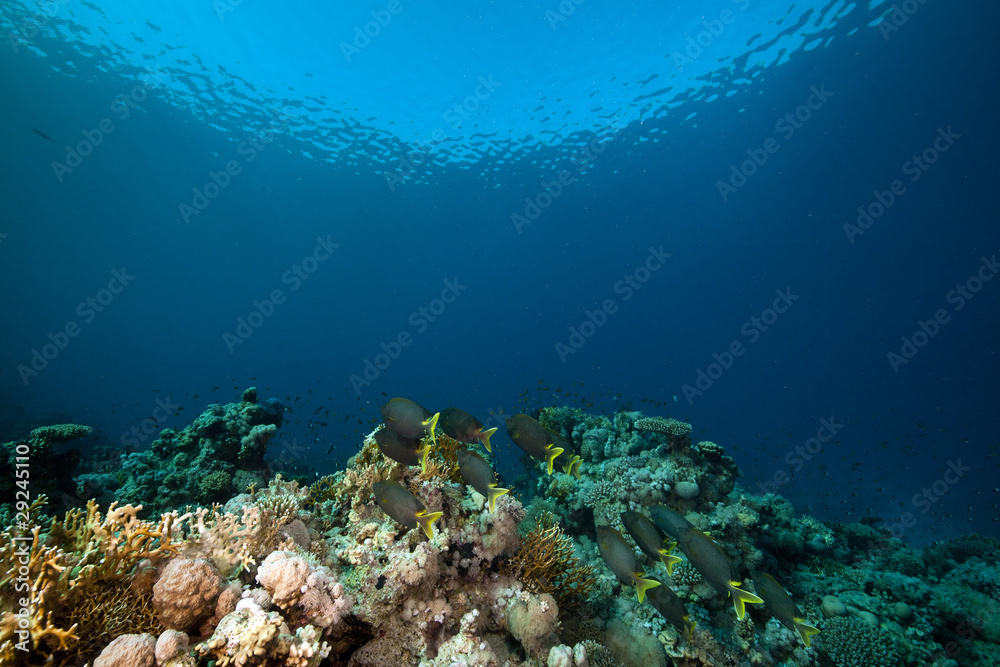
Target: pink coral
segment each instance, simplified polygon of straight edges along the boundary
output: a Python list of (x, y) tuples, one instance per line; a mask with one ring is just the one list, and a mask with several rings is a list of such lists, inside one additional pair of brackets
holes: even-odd
[(314, 568), (302, 557), (287, 551), (275, 551), (266, 558), (258, 569), (257, 580), (270, 594), (275, 604), (287, 612), (297, 612), (297, 617), (292, 620), (299, 624), (309, 624), (326, 629), (334, 628), (353, 608), (353, 599), (345, 594), (341, 584), (333, 580), (327, 568), (320, 566)]
[(187, 631), (199, 621), (213, 614), (222, 582), (222, 577), (218, 570), (209, 560), (177, 558), (169, 562), (153, 589), (153, 601), (162, 624), (169, 629)]
[(127, 634), (118, 637), (108, 644), (94, 661), (94, 667), (152, 667), (155, 663), (155, 650), (156, 640), (151, 634)]

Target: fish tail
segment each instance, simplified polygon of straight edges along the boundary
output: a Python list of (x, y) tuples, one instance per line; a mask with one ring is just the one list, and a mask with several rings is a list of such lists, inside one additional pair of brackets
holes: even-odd
[(495, 513), (496, 502), (498, 498), (508, 493), (509, 489), (498, 487), (494, 485), (490, 485), (488, 489), (488, 504), (490, 513)]
[(745, 603), (760, 604), (765, 603), (760, 597), (739, 588), (740, 582), (730, 581), (730, 591), (733, 597), (735, 609), (739, 619), (742, 620), (745, 615)]
[(563, 472), (567, 474), (574, 474), (578, 480), (580, 477), (579, 470), (581, 461), (581, 457), (579, 455), (575, 455), (571, 458), (570, 462), (563, 466)]
[(667, 549), (660, 549), (660, 558), (667, 570), (668, 575), (672, 576), (672, 569), (675, 564), (683, 561), (680, 557), (672, 555)]
[(437, 520), (443, 516), (443, 512), (437, 512), (429, 513), (425, 510), (416, 513), (415, 518), (422, 529), (429, 539), (433, 539), (434, 535), (433, 522)]
[(633, 573), (633, 578), (635, 582), (638, 598), (640, 605), (644, 600), (646, 591), (661, 585), (661, 582), (654, 579), (646, 579), (641, 577), (642, 573)]
[(479, 439), (488, 452), (492, 453), (490, 441), (490, 437), (497, 431), (497, 426), (492, 428), (484, 431), (481, 430), (478, 435)]
[(810, 647), (811, 643), (810, 637), (821, 632), (818, 628), (807, 624), (803, 622), (803, 619), (794, 618), (793, 620), (796, 629), (800, 635), (806, 647)]
[(551, 444), (546, 447), (546, 454), (547, 474), (551, 475), (553, 472), (555, 459), (559, 457), (564, 452), (563, 448), (556, 447)]
[(434, 444), (436, 444), (436, 439), (435, 430), (441, 413), (436, 413), (426, 420), (421, 423), (428, 431)]
[(685, 622), (685, 638), (687, 641), (691, 641), (693, 634), (693, 632), (696, 626), (696, 622), (690, 620), (688, 616), (685, 615), (683, 618)]
[(426, 460), (431, 448), (430, 445), (425, 445), (418, 449), (417, 452), (419, 459), (422, 474), (426, 472)]

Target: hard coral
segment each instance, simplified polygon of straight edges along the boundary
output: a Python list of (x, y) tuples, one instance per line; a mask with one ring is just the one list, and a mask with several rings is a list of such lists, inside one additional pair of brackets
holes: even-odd
[(155, 638), (149, 634), (126, 634), (118, 637), (107, 646), (94, 661), (94, 667), (152, 667), (155, 663)]
[[(0, 581), (0, 603), (5, 613), (19, 609), (16, 603), (24, 596), (30, 600), (27, 618), (27, 636), (17, 637), (17, 621), (12, 614), (4, 613), (5, 622), (0, 625), (0, 662), (14, 657), (17, 644), (28, 648), (28, 659), (48, 657), (56, 653), (71, 655), (82, 648), (77, 627), (68, 620), (72, 618), (69, 605), (108, 594), (109, 587), (119, 592), (110, 594), (113, 599), (121, 600), (121, 582), (128, 582), (134, 569), (143, 560), (157, 561), (175, 554), (177, 549), (171, 538), (172, 516), (165, 516), (156, 524), (138, 520), (139, 507), (112, 505), (104, 517), (92, 500), (85, 512), (71, 509), (62, 520), (53, 520), (46, 538), (37, 524), (27, 536), (14, 529), (6, 529), (0, 537), (0, 570), (20, 574)], [(129, 610), (141, 614), (141, 606)]]
[(170, 561), (153, 588), (153, 602), (159, 614), (160, 621), (166, 628), (187, 632), (201, 620), (212, 615), (222, 582), (222, 578), (218, 570), (209, 560), (177, 558)]
[(524, 583), (526, 589), (531, 592), (552, 594), (560, 609), (569, 609), (584, 602), (595, 585), (593, 565), (582, 566), (575, 554), (575, 548), (571, 539), (565, 534), (553, 515), (545, 514), (539, 520), (534, 530), (524, 537), (516, 554), (501, 564), (501, 573), (515, 578)]
[(162, 513), (191, 504), (206, 503), (222, 499), (235, 483), (239, 489), (251, 482), (260, 483), (270, 475), (263, 458), (268, 443), (283, 420), (283, 412), (275, 409), (273, 404), (258, 405), (255, 388), (244, 392), (241, 402), (224, 405), (211, 405), (191, 424), (179, 431), (164, 429), (147, 451), (133, 453), (122, 459), (123, 484), (114, 493), (122, 502), (143, 503), (148, 511)]
[(899, 656), (891, 639), (876, 627), (857, 617), (844, 616), (828, 619), (821, 624), (821, 650), (829, 656), (837, 667), (896, 667), (899, 663)]
[(322, 566), (312, 566), (305, 558), (286, 551), (275, 551), (269, 555), (259, 567), (257, 580), (268, 592), (273, 600), (288, 616), (293, 625), (308, 624), (329, 630), (336, 628), (353, 607), (354, 599), (345, 594), (342, 584), (334, 581), (328, 569)]

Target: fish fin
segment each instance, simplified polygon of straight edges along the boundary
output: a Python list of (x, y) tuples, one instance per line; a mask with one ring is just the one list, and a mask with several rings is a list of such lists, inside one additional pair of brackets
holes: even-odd
[(654, 579), (646, 579), (642, 578), (643, 572), (633, 572), (633, 578), (636, 587), (638, 598), (640, 604), (644, 601), (646, 591), (661, 585), (661, 582)]
[(416, 513), (415, 518), (422, 529), (429, 539), (433, 539), (434, 535), (433, 522), (443, 516), (443, 512), (437, 512), (429, 513), (425, 510)]
[(739, 619), (742, 620), (745, 615), (745, 603), (760, 604), (764, 604), (763, 599), (738, 587), (742, 582), (730, 581), (730, 591), (733, 597), (734, 605)]
[(503, 495), (508, 493), (509, 489), (498, 487), (494, 485), (490, 485), (488, 489), (488, 504), (490, 513), (495, 513), (496, 500)]
[(672, 569), (675, 564), (683, 561), (680, 557), (672, 555), (669, 551), (662, 549), (660, 551), (661, 557), (660, 557), (667, 570), (668, 575), (672, 576)]
[(574, 467), (577, 471), (576, 476), (579, 480), (579, 475), (578, 471), (579, 467), (580, 459), (579, 455), (573, 455), (568, 463), (563, 466), (562, 469), (565, 474), (574, 474)]
[(810, 636), (816, 634), (820, 633), (820, 629), (802, 622), (805, 619), (793, 618), (794, 624), (796, 629), (800, 635), (806, 647), (810, 647), (811, 643)]
[(546, 458), (547, 474), (551, 475), (553, 473), (554, 463), (555, 459), (559, 457), (563, 452), (563, 448), (555, 447), (552, 443), (546, 447)]
[(421, 424), (427, 428), (434, 444), (436, 445), (436, 439), (435, 430), (441, 413), (436, 413), (426, 420)]
[(484, 431), (480, 430), (478, 434), (478, 437), (480, 441), (489, 453), (493, 453), (492, 452), (490, 441), (490, 437), (497, 431), (497, 427), (492, 428)]
[(426, 472), (426, 463), (427, 457), (431, 448), (430, 445), (425, 445), (418, 449), (417, 452), (422, 473)]
[(676, 548), (678, 544), (677, 542), (668, 539), (664, 539), (665, 546), (659, 551), (666, 554), (672, 554)]

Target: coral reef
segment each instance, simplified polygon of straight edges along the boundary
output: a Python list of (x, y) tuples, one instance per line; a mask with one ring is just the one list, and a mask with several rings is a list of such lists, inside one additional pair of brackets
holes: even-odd
[[(882, 665), (941, 667), (1000, 664), (1000, 554), (997, 541), (970, 536), (922, 549), (912, 549), (878, 526), (829, 524), (802, 517), (778, 495), (752, 496), (737, 485), (739, 470), (718, 443), (692, 441), (690, 424), (624, 411), (605, 418), (566, 408), (545, 408), (536, 418), (581, 455), (580, 478), (557, 469), (552, 475), (536, 474), (545, 464), (530, 460), (530, 487), (497, 498), (495, 509), (458, 474), (457, 456), (467, 445), (439, 434), (424, 469), (386, 459), (369, 433), (348, 465), (307, 487), (269, 474), (262, 455), (282, 413), (259, 405), (250, 389), (239, 403), (212, 407), (182, 431), (164, 431), (148, 456), (127, 456), (118, 497), (152, 503), (152, 518), (141, 520), (139, 504), (112, 504), (104, 514), (95, 501), (53, 520), (43, 517), (44, 498), (20, 510), (23, 528), (11, 527), (0, 538), (0, 661), (4, 664), (205, 666), (216, 665), (498, 667), (636, 667)], [(710, 534), (741, 587), (752, 592), (749, 570), (769, 571), (819, 632), (809, 646), (756, 603), (739, 619), (727, 591), (719, 592), (685, 559), (668, 572), (662, 562), (634, 548), (639, 567), (675, 592), (695, 627), (689, 636), (623, 585), (598, 554), (597, 525), (622, 531), (621, 514), (627, 510), (647, 516), (654, 505), (663, 505), (696, 529)], [(374, 500), (372, 486), (385, 480), (399, 484), (429, 512), (442, 512), (431, 537), (395, 522)], [(31, 437), (52, 438), (51, 430)]]
[(148, 450), (124, 455), (118, 475), (122, 484), (115, 492), (115, 497), (121, 502), (144, 505), (147, 511), (157, 514), (188, 505), (203, 505), (225, 501), (251, 484), (263, 485), (270, 476), (264, 458), (268, 443), (283, 422), (284, 408), (272, 398), (259, 405), (256, 388), (245, 390), (241, 402), (224, 405), (212, 404), (191, 424), (180, 431), (164, 429)]

